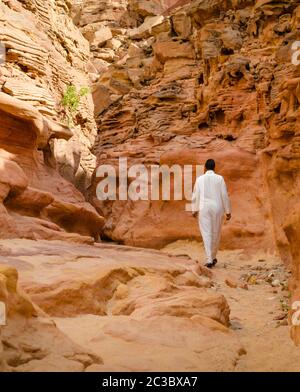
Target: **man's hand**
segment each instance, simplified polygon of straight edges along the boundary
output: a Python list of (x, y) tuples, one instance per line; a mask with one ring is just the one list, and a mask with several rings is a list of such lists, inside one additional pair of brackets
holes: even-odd
[(227, 214), (226, 215), (226, 219), (228, 222), (231, 218), (231, 213)]

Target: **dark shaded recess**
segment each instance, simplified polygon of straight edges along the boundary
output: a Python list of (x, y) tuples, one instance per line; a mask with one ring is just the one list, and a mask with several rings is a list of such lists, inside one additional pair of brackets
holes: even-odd
[(206, 123), (201, 123), (198, 125), (198, 129), (201, 130), (205, 130), (209, 128), (209, 125), (205, 122)]
[(276, 113), (280, 113), (281, 107), (281, 103), (280, 103), (275, 107), (274, 107), (273, 111)]
[(241, 71), (237, 71), (235, 74), (235, 77), (239, 80), (241, 80), (243, 77), (243, 73)]
[(214, 114), (215, 120), (220, 123), (224, 123), (225, 119), (225, 114), (223, 110), (221, 109), (217, 110)]
[(236, 140), (237, 138), (237, 137), (230, 134), (228, 135), (216, 135), (218, 139), (226, 140), (227, 141), (232, 142)]
[(237, 138), (232, 135), (226, 135), (225, 137), (224, 135), (224, 140), (231, 142), (237, 139)]
[(201, 73), (198, 78), (198, 81), (199, 85), (204, 84), (204, 77), (203, 73)]
[(234, 50), (233, 49), (223, 48), (221, 50), (221, 54), (224, 55), (232, 55), (234, 54)]

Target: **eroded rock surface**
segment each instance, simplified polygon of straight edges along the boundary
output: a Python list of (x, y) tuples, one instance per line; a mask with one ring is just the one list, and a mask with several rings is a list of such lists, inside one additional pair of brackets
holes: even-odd
[(55, 169), (47, 164), (47, 155), (41, 151), (48, 143), (51, 138), (62, 137), (69, 139), (71, 132), (69, 128), (42, 115), (37, 109), (26, 103), (0, 92), (0, 110), (1, 114), (0, 129), (0, 211), (1, 226), (0, 231), (2, 238), (61, 239), (90, 243), (99, 239), (104, 220), (90, 204), (86, 202), (82, 194), (69, 182), (62, 178)]
[[(0, 301), (6, 301), (8, 312), (8, 326), (1, 327), (2, 355), (2, 369), (15, 371), (60, 370), (98, 372), (109, 371), (299, 371), (300, 352), (290, 339), (287, 318), (288, 309), (282, 305), (288, 302), (287, 280), (288, 276), (279, 258), (261, 253), (250, 258), (241, 251), (222, 251), (219, 256), (219, 263), (213, 271), (198, 266), (193, 259), (204, 256), (204, 251), (197, 241), (179, 241), (166, 247), (163, 252), (108, 244), (87, 245), (69, 244), (62, 241), (0, 240)], [(227, 286), (227, 280), (238, 282), (235, 288)], [(17, 275), (16, 268), (19, 272), (19, 287), (16, 291)], [(248, 283), (248, 290), (240, 283)]]
[[(285, 220), (294, 206), (293, 197), (299, 194), (299, 172), (297, 106), (298, 67), (291, 63), (291, 46), (297, 35), (298, 3), (289, 1), (278, 4), (271, 1), (256, 4), (252, 1), (226, 2), (192, 1), (174, 10), (170, 9), (167, 15), (152, 15), (139, 11), (138, 27), (123, 25), (123, 45), (114, 52), (117, 57), (111, 61), (106, 71), (101, 72), (94, 94), (99, 133), (94, 150), (100, 164), (111, 164), (116, 166), (119, 156), (129, 157), (129, 164), (203, 164), (208, 157), (214, 157), (218, 164), (218, 170), (227, 180), (233, 206), (233, 221), (224, 228), (223, 248), (250, 248), (256, 246), (274, 251), (277, 244), (284, 261), (291, 262), (288, 240), (284, 231)], [(91, 199), (107, 220), (104, 234), (113, 239), (131, 245), (160, 247), (179, 238), (197, 238), (197, 222), (184, 211), (185, 202), (141, 202), (134, 203), (121, 201), (100, 203), (95, 198), (96, 179)], [(130, 6), (126, 13), (134, 18)], [(121, 24), (120, 20), (114, 20), (114, 24)]]
[[(0, 65), (0, 237), (11, 239), (0, 242), (0, 300), (5, 302), (8, 312), (8, 326), (1, 329), (0, 350), (0, 369), (16, 371), (49, 370), (95, 371), (122, 370), (298, 370), (299, 354), (287, 337), (288, 327), (287, 314), (292, 304), (299, 299), (299, 120), (300, 67), (292, 63), (292, 45), (299, 33), (300, 1), (151, 0), (85, 1), (83, 5), (67, 1), (1, 0), (0, 5), (0, 41), (6, 45), (6, 62)], [(86, 245), (98, 240), (103, 226), (106, 237), (127, 245), (160, 248), (179, 239), (199, 239), (197, 223), (185, 210), (185, 202), (144, 201), (100, 202), (96, 198), (97, 177), (90, 178), (96, 165), (109, 164), (117, 167), (119, 157), (129, 157), (129, 164), (196, 165), (213, 156), (228, 184), (233, 206), (233, 220), (224, 227), (222, 249), (243, 249), (247, 255), (268, 251), (271, 261), (276, 250), (292, 273), (290, 306), (283, 266), (261, 267), (257, 260), (245, 266), (245, 256), (225, 255), (214, 276), (187, 257), (163, 254), (159, 252), (104, 244)], [(90, 94), (83, 98), (71, 125), (60, 102), (68, 85), (89, 86), (93, 83), (93, 101)], [(292, 337), (299, 346), (299, 326), (292, 325)], [(201, 262), (204, 256), (198, 251), (191, 256)], [(93, 207), (78, 190), (85, 192)], [(17, 288), (18, 271), (20, 286), (26, 294)], [(66, 240), (72, 243), (44, 240)]]
[[(239, 343), (228, 329), (230, 309), (224, 296), (211, 289), (212, 284), (211, 272), (204, 267), (197, 266), (190, 258), (171, 256), (155, 251), (101, 244), (92, 246), (82, 245), (71, 245), (61, 241), (2, 240), (0, 246), (0, 259), (3, 271), (12, 271), (16, 277), (16, 267), (20, 274), (19, 285), (39, 308), (45, 313), (44, 317), (52, 317), (59, 328), (82, 347), (93, 347), (92, 351), (97, 359), (101, 357), (100, 352), (105, 351), (106, 361), (102, 366), (99, 359), (89, 364), (85, 363), (86, 370), (158, 370), (161, 362), (164, 369), (183, 370), (200, 369), (207, 357), (206, 369), (212, 365), (213, 358), (208, 359), (210, 350), (215, 350), (217, 346), (223, 352), (227, 351), (225, 360), (218, 362), (218, 368), (222, 369), (231, 368), (240, 347)], [(50, 358), (29, 357), (26, 365), (19, 362), (15, 365), (16, 370), (24, 371), (47, 368), (53, 369), (54, 359), (51, 354)], [(61, 369), (84, 370), (79, 353), (67, 355), (63, 352), (64, 344), (60, 349), (54, 344), (52, 351), (76, 363), (77, 367), (71, 362), (60, 363)], [(3, 328), (2, 339), (8, 334), (12, 341), (16, 329), (24, 320), (17, 320), (15, 325), (9, 318), (8, 326)], [(43, 340), (43, 327), (37, 331), (37, 337), (31, 337), (31, 345), (37, 338)], [(48, 335), (56, 331), (52, 324)], [(15, 337), (14, 344), (19, 343)], [(197, 363), (201, 357), (201, 365)], [(84, 334), (86, 342), (82, 340)]]
[(90, 178), (95, 166), (95, 160), (90, 150), (95, 138), (94, 107), (91, 94), (82, 98), (73, 126), (68, 123), (61, 101), (68, 85), (72, 84), (78, 89), (82, 86), (89, 86), (88, 68), (90, 53), (88, 43), (74, 25), (70, 15), (70, 2), (32, 1), (22, 2), (11, 0), (0, 2), (0, 40), (6, 51), (5, 61), (1, 61), (0, 70), (0, 214), (1, 225), (0, 232), (2, 238), (61, 239), (90, 243), (99, 239), (104, 220), (74, 186), (84, 191), (90, 183)]
[[(250, 251), (259, 248), (279, 253), (286, 264), (294, 263), (294, 279), (291, 287), (295, 293), (299, 284), (299, 267), (297, 227), (299, 218), (299, 66), (292, 62), (292, 46), (299, 34), (299, 1), (236, 1), (196, 1), (171, 3), (170, 8), (158, 11), (157, 2), (152, 2), (153, 12), (132, 3), (126, 9), (123, 3), (123, 19), (114, 19), (111, 38), (93, 51), (93, 56), (107, 55), (106, 64), (101, 62), (101, 71), (94, 89), (95, 113), (98, 123), (98, 136), (94, 149), (98, 165), (110, 163), (117, 168), (119, 156), (129, 157), (129, 165), (142, 163), (148, 166), (152, 164), (203, 164), (208, 157), (215, 157), (218, 171), (226, 178), (233, 205), (233, 219), (224, 229), (222, 244), (223, 249), (246, 248)], [(122, 201), (99, 203), (95, 196), (99, 179), (95, 178), (90, 200), (107, 219), (104, 232), (107, 237), (126, 244), (159, 248), (179, 238), (192, 239), (198, 235), (197, 222), (185, 212), (184, 202), (142, 201), (133, 203)], [(112, 45), (113, 39), (119, 39), (117, 46)]]
[[(51, 119), (68, 124), (65, 109), (60, 103), (68, 85), (73, 84), (77, 89), (90, 86), (89, 70), (89, 63), (90, 53), (89, 44), (79, 31), (74, 25), (71, 16), (71, 3), (67, 1), (35, 0), (24, 1), (10, 0), (0, 0), (0, 42), (6, 49), (6, 61), (0, 64), (0, 91), (32, 105), (41, 113)], [(73, 120), (72, 132), (68, 141), (58, 138), (52, 139), (48, 146), (44, 144), (43, 149), (48, 151), (52, 157), (52, 165), (54, 161), (61, 174), (83, 191), (89, 186), (91, 174), (95, 166), (95, 158), (90, 150), (94, 143), (96, 128), (93, 112), (94, 107), (92, 98), (90, 93), (81, 99), (79, 110)]]
[(103, 363), (102, 359), (90, 351), (83, 349), (77, 345), (59, 330), (51, 319), (35, 305), (32, 302), (27, 295), (22, 292), (18, 287), (18, 274), (17, 270), (6, 263), (0, 265), (0, 301), (5, 304), (6, 310), (7, 326), (1, 326), (0, 335), (0, 371), (82, 371), (93, 364), (99, 364)]

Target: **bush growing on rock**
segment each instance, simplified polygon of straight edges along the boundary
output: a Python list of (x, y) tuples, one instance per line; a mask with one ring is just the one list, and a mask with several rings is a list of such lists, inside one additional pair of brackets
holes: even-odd
[(78, 109), (80, 102), (81, 98), (89, 94), (89, 88), (87, 87), (81, 87), (79, 91), (78, 92), (76, 86), (72, 85), (69, 85), (66, 90), (61, 102), (62, 104), (65, 108), (67, 112), (66, 114), (68, 119), (68, 125), (70, 125), (74, 115)]

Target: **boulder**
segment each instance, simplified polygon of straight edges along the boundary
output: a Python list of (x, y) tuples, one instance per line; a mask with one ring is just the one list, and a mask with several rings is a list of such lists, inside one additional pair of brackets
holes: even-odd
[(192, 24), (191, 19), (186, 13), (182, 12), (183, 13), (177, 13), (172, 16), (172, 21), (173, 27), (178, 36), (182, 37), (183, 38), (189, 38), (192, 32)]
[(101, 26), (94, 34), (94, 37), (92, 43), (91, 41), (91, 45), (93, 45), (97, 47), (101, 46), (105, 43), (113, 38), (112, 32), (111, 31), (109, 27), (105, 26)]
[(154, 16), (150, 17), (150, 16), (145, 19), (145, 21), (140, 26), (134, 29), (130, 30), (129, 30), (128, 34), (131, 39), (141, 39), (150, 37), (154, 28), (161, 29), (165, 32), (166, 27), (164, 25), (165, 18), (162, 16)]
[(184, 58), (189, 59), (194, 59), (195, 55), (193, 47), (189, 42), (182, 43), (178, 41), (165, 41), (161, 42), (157, 42), (153, 44), (154, 53), (157, 58), (160, 62), (165, 63), (167, 60)]

